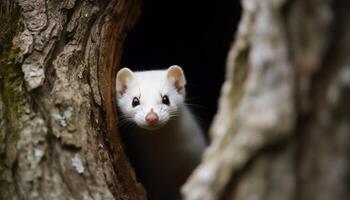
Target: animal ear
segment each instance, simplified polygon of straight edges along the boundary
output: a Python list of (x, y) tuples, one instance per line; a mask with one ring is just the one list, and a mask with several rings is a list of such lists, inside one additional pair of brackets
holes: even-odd
[(132, 80), (133, 76), (133, 72), (128, 68), (122, 68), (122, 69), (118, 71), (116, 79), (116, 88), (118, 97), (123, 95), (127, 89), (128, 87), (128, 85), (127, 85), (130, 80)]
[(185, 78), (184, 73), (181, 67), (176, 65), (172, 65), (174, 66), (169, 67), (167, 71), (167, 76), (169, 80), (173, 83), (178, 92), (178, 93), (183, 94), (185, 93), (185, 88), (184, 88), (186, 83), (186, 79)]

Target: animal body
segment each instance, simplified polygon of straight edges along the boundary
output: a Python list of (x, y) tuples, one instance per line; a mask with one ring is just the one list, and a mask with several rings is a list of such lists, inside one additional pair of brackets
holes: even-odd
[(116, 81), (117, 99), (119, 109), (122, 119), (137, 125), (136, 127), (130, 127), (122, 128), (123, 136), (129, 156), (136, 170), (136, 174), (145, 187), (150, 200), (171, 200), (180, 199), (180, 188), (201, 159), (201, 155), (206, 145), (205, 139), (199, 126), (194, 117), (185, 103), (185, 90), (186, 80), (182, 68), (178, 66), (172, 66), (166, 70), (157, 70), (137, 72), (133, 72), (127, 68), (123, 68), (118, 72)]

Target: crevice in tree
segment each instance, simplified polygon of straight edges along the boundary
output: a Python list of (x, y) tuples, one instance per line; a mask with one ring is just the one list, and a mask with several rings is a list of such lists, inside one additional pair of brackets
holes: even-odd
[[(49, 60), (47, 62), (45, 69), (45, 74), (50, 76), (51, 77), (55, 77), (55, 70), (53, 67), (53, 63), (57, 58), (59, 55), (63, 50), (65, 46), (69, 41), (69, 36), (68, 38), (69, 33), (67, 32), (67, 28), (70, 21), (73, 15), (76, 10), (80, 5), (82, 1), (83, 0), (77, 0), (77, 1), (72, 9), (64, 9), (62, 10), (66, 10), (65, 22), (64, 22), (62, 30), (55, 43), (55, 46), (49, 56), (50, 56)], [(45, 78), (43, 86), (47, 85), (48, 90), (52, 90), (52, 89), (54, 82), (54, 78), (51, 79)], [(46, 5), (46, 9), (48, 7), (46, 2), (45, 0)]]
[(142, 15), (128, 35), (124, 45), (121, 63), (121, 67), (128, 67), (135, 71), (157, 69), (164, 69), (174, 64), (180, 65), (184, 70), (187, 79), (186, 94), (190, 108), (195, 114), (203, 130), (207, 132), (215, 114), (217, 109), (217, 102), (225, 76), (225, 65), (227, 57), (227, 53), (235, 36), (235, 32), (241, 15), (241, 6), (239, 1), (223, 1), (217, 2), (208, 0), (202, 1), (197, 0), (191, 1), (182, 0), (171, 2), (167, 2), (159, 0), (144, 0), (142, 10)]
[[(16, 169), (18, 166), (18, 162), (17, 157), (14, 161), (13, 165), (11, 167), (11, 172), (12, 180), (17, 180), (17, 178)], [(21, 193), (20, 187), (18, 185), (17, 181), (16, 181), (14, 185), (15, 190), (19, 193)], [(22, 195), (23, 197), (23, 192)]]
[[(123, 184), (119, 183), (114, 183), (117, 187), (117, 191), (124, 191), (131, 196), (129, 198), (142, 199), (145, 197), (145, 193), (141, 185), (136, 180), (133, 174), (132, 169), (129, 163), (123, 149), (120, 137), (117, 130), (117, 125), (115, 101), (115, 91), (114, 86), (116, 71), (120, 61), (121, 47), (125, 37), (129, 29), (135, 22), (139, 14), (139, 1), (119, 1), (115, 6), (108, 5), (106, 9), (101, 22), (105, 22), (102, 27), (98, 69), (99, 91), (102, 98), (102, 104), (101, 111), (102, 115), (99, 119), (103, 121), (102, 127), (104, 148), (107, 148), (108, 156), (111, 161), (114, 169), (114, 173), (116, 177), (116, 181), (123, 181)], [(118, 195), (120, 194), (114, 194), (117, 199), (123, 198)], [(123, 178), (128, 176), (128, 179)]]

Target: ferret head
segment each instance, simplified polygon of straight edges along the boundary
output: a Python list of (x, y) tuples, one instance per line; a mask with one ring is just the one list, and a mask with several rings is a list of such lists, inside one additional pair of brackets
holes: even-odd
[(162, 70), (138, 72), (133, 72), (127, 68), (123, 68), (118, 72), (116, 80), (116, 88), (118, 105), (125, 119), (135, 122), (140, 127), (151, 130), (159, 128), (167, 123), (171, 117), (176, 116), (178, 110), (184, 102), (185, 94), (185, 86), (186, 82), (182, 68), (178, 66), (171, 66), (166, 70)]

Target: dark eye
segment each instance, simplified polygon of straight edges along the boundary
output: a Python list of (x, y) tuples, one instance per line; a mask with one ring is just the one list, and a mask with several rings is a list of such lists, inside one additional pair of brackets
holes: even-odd
[(166, 105), (170, 105), (170, 103), (169, 99), (167, 95), (164, 95), (162, 98), (162, 103)]
[(136, 97), (134, 97), (132, 103), (132, 107), (135, 107), (139, 105), (140, 103), (139, 99)]

